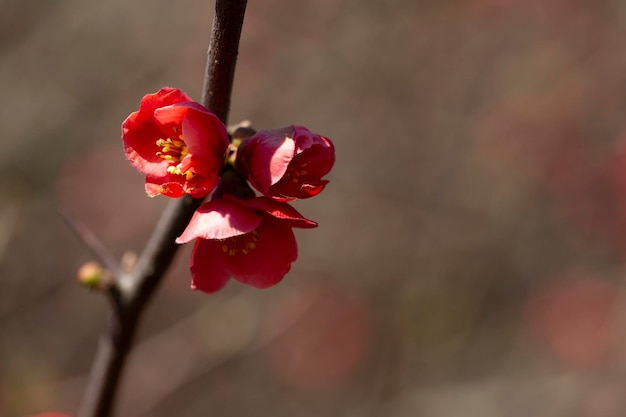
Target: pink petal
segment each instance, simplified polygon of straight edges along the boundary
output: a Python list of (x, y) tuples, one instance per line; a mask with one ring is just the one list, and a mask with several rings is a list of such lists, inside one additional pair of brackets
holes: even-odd
[[(231, 276), (239, 281), (260, 289), (266, 288), (274, 285), (281, 281), (286, 273), (290, 270), (291, 264), (297, 257), (297, 244), (291, 228), (283, 222), (267, 217), (256, 230), (257, 234), (256, 247), (249, 249), (247, 253), (239, 250), (232, 256), (228, 252), (224, 252), (222, 261), (225, 268)], [(249, 235), (243, 235), (232, 239), (245, 239)], [(221, 243), (228, 245), (232, 241), (230, 239)]]
[(322, 192), (329, 180), (311, 180), (295, 183), (287, 179), (276, 184), (269, 189), (268, 195), (271, 195), (275, 200), (281, 201), (289, 196), (293, 199), (303, 199), (312, 197)]
[[(167, 137), (178, 140), (181, 135), (189, 151), (189, 155), (182, 161), (181, 169), (185, 171), (189, 170), (206, 178), (214, 187), (217, 183), (217, 175), (224, 162), (224, 158), (228, 145), (228, 135), (225, 127), (219, 119), (198, 103), (179, 103), (179, 104), (158, 109), (155, 113), (155, 119), (163, 131), (168, 132)], [(174, 128), (181, 129), (174, 132)]]
[(320, 141), (301, 151), (295, 156), (291, 164), (301, 164), (306, 163), (307, 177), (305, 178), (320, 178), (330, 172), (335, 162), (335, 152), (334, 145), (329, 141), (327, 139), (320, 136)]
[(222, 261), (223, 257), (222, 245), (221, 241), (198, 239), (193, 250), (190, 267), (192, 278), (191, 288), (203, 291), (203, 292), (212, 293), (216, 292), (223, 288), (230, 277), (224, 266)]
[(137, 169), (144, 174), (155, 177), (162, 176), (169, 163), (155, 155), (159, 150), (155, 142), (162, 137), (163, 133), (157, 125), (154, 119), (154, 113), (158, 108), (191, 100), (185, 93), (180, 90), (166, 87), (153, 94), (148, 94), (142, 98), (139, 110), (129, 115), (122, 125), (122, 138), (127, 159)]
[(177, 198), (182, 197), (185, 193), (182, 177), (169, 174), (166, 174), (166, 176), (157, 178), (151, 177), (146, 177), (145, 189), (147, 194), (152, 197), (161, 194), (173, 198)]
[(266, 194), (277, 199), (281, 199), (285, 197), (308, 198), (319, 194), (325, 187), (329, 180), (320, 179), (331, 170), (335, 161), (334, 145), (324, 137), (314, 134), (302, 127), (296, 127), (296, 154), (290, 163), (288, 172), (292, 172), (292, 175), (285, 175), (281, 180), (270, 187)]
[(181, 90), (169, 87), (164, 87), (155, 93), (146, 95), (142, 98), (139, 111), (141, 114), (152, 115), (156, 109), (162, 107), (173, 104), (192, 101), (193, 100)]
[(198, 175), (190, 180), (185, 182), (185, 192), (194, 198), (204, 198), (214, 190), (219, 180), (218, 176), (216, 175), (209, 177), (205, 177)]
[(160, 150), (156, 145), (156, 141), (162, 137), (162, 133), (153, 120), (139, 121), (138, 112), (134, 112), (122, 123), (122, 137), (125, 153), (128, 160), (137, 170), (146, 175), (155, 177), (162, 176), (166, 170), (168, 165), (167, 161), (160, 158), (155, 154)]
[(293, 126), (294, 132), (293, 137), (296, 143), (296, 153), (299, 153), (315, 145), (320, 145), (326, 147), (333, 147), (333, 143), (326, 138), (310, 131), (306, 127), (300, 126)]
[(206, 161), (218, 157), (221, 168), (225, 152), (229, 144), (227, 131), (225, 126), (214, 114), (203, 108), (190, 107), (182, 123), (184, 139), (191, 153)]
[(262, 217), (245, 206), (236, 203), (236, 202), (224, 200), (215, 200), (204, 204), (196, 211), (187, 227), (180, 237), (175, 241), (178, 243), (187, 243), (195, 238), (212, 239), (224, 239), (244, 234), (253, 230), (261, 223)]
[(267, 130), (259, 132), (251, 137), (243, 148), (241, 157), (248, 171), (249, 179), (253, 186), (263, 193), (267, 192), (270, 186), (279, 181), (284, 175), (295, 152), (295, 143), (293, 140), (293, 126), (281, 129)]
[(317, 223), (302, 216), (297, 210), (287, 203), (278, 201), (265, 197), (254, 197), (256, 198), (242, 200), (228, 195), (226, 195), (224, 199), (234, 201), (255, 210), (262, 211), (275, 218), (286, 222), (289, 227), (310, 228), (317, 227)]
[(176, 128), (180, 127), (191, 103), (180, 103), (176, 105), (165, 106), (155, 110), (154, 117), (156, 123), (162, 131), (166, 133), (167, 137), (174, 139), (178, 139), (178, 134), (183, 133), (181, 132), (175, 133), (173, 129), (175, 126)]

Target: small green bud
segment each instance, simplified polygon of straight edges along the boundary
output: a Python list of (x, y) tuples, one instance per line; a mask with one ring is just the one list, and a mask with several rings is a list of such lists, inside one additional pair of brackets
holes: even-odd
[(94, 261), (89, 261), (84, 264), (78, 269), (77, 274), (77, 278), (80, 283), (88, 288), (93, 289), (100, 289), (104, 287), (108, 276), (108, 272), (98, 263)]

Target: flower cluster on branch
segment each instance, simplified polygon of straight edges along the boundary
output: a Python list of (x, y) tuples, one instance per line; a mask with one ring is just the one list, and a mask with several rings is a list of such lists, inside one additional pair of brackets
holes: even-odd
[(288, 203), (293, 200), (312, 197), (320, 193), (329, 181), (322, 178), (331, 170), (335, 160), (334, 146), (330, 140), (301, 126), (293, 126), (256, 132), (248, 128), (238, 129), (230, 138), (224, 124), (212, 113), (178, 89), (164, 87), (156, 93), (145, 95), (138, 110), (130, 115), (122, 124), (122, 137), (126, 157), (132, 165), (146, 177), (145, 190), (149, 196), (163, 195), (174, 198), (189, 195), (194, 198), (204, 198), (211, 194), (211, 198), (198, 209), (176, 243), (184, 243), (196, 239), (191, 261), (192, 288), (210, 293), (218, 291), (232, 278), (257, 288), (267, 288), (281, 281), (297, 257), (297, 245), (292, 228), (313, 228), (318, 224), (305, 218)]

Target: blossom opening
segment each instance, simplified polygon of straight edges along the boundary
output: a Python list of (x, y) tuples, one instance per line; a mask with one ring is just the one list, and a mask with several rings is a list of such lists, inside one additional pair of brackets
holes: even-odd
[[(189, 170), (183, 170), (182, 161), (189, 153), (189, 151), (183, 139), (183, 135), (179, 135), (179, 139), (173, 140), (169, 138), (165, 139), (160, 138), (156, 141), (156, 145), (162, 150), (156, 153), (157, 156), (169, 162), (170, 163), (166, 171), (171, 174), (184, 176), (187, 181), (194, 177), (195, 173)], [(173, 129), (176, 133), (176, 128)]]
[(222, 250), (225, 254), (226, 253), (231, 256), (236, 256), (240, 251), (243, 255), (247, 255), (251, 250), (256, 249), (258, 240), (259, 240), (258, 234), (258, 229), (252, 230), (252, 232), (230, 238), (223, 241)]
[(281, 181), (287, 182), (291, 182), (295, 184), (302, 182), (302, 180), (307, 178), (299, 178), (304, 177), (309, 173), (304, 169), (309, 165), (309, 161), (303, 163), (296, 167), (295, 165), (289, 165)]
[(174, 198), (178, 198), (188, 194), (195, 198), (203, 198), (213, 191), (219, 180), (219, 171), (224, 163), (224, 156), (229, 144), (226, 128), (218, 118), (199, 103), (194, 102), (180, 90), (169, 88), (163, 88), (156, 93), (146, 95), (142, 100), (138, 111), (131, 113), (122, 124), (122, 138), (127, 159), (135, 168), (146, 176), (145, 191), (150, 196), (161, 194)]

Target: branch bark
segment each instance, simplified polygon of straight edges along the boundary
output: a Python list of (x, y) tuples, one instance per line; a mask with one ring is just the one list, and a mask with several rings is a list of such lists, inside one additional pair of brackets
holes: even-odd
[[(121, 293), (121, 302), (112, 305), (113, 309), (108, 325), (102, 337), (90, 372), (88, 384), (77, 417), (111, 417), (119, 384), (127, 357), (132, 345), (140, 318), (170, 265), (178, 248), (175, 240), (183, 231), (195, 211), (202, 203), (203, 199), (193, 199), (187, 196), (180, 199), (174, 200), (167, 206), (153, 233), (131, 273), (117, 275), (115, 291)], [(201, 103), (220, 118), (226, 125), (227, 121), (239, 42), (247, 0), (216, 0), (215, 12), (208, 55)]]

